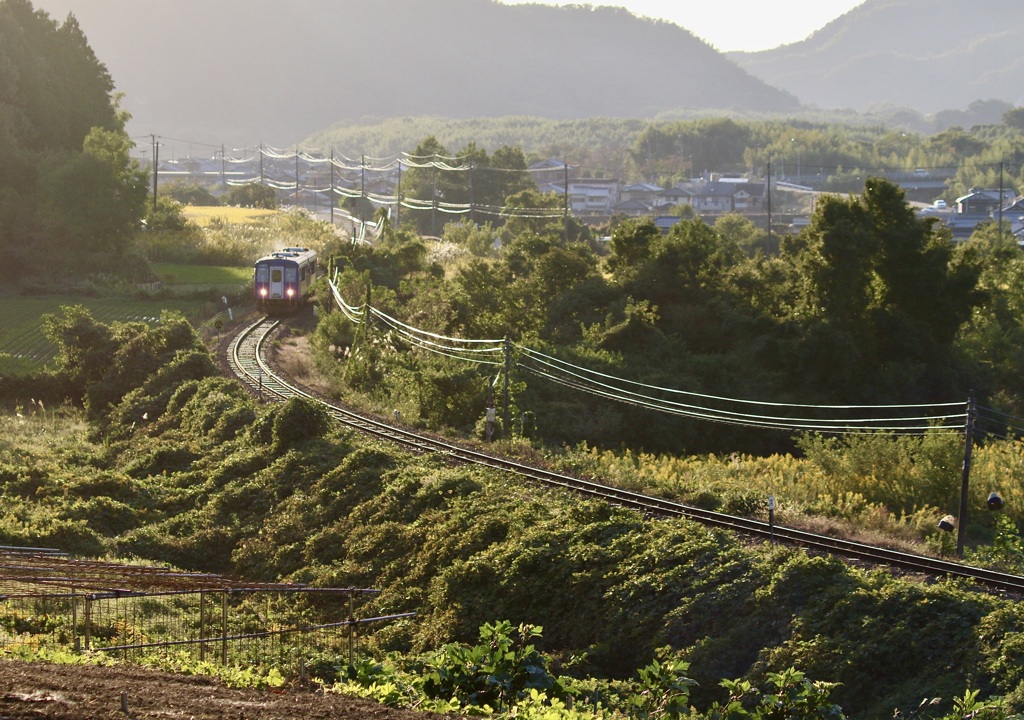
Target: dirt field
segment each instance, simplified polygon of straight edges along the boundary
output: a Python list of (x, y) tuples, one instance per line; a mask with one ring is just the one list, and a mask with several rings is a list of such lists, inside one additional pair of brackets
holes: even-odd
[(391, 709), (366, 700), (296, 688), (268, 691), (230, 689), (209, 678), (177, 675), (127, 667), (68, 666), (0, 660), (0, 720), (31, 718), (60, 718), (70, 720), (140, 719), (231, 720), (294, 720), (310, 718), (347, 718), (355, 720), (423, 720), (441, 718), (437, 715)]

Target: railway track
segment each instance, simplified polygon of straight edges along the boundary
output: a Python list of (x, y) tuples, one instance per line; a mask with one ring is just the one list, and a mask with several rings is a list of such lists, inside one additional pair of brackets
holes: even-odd
[(230, 344), (228, 359), (236, 375), (264, 400), (281, 401), (295, 397), (303, 397), (322, 404), (334, 420), (373, 436), (393, 442), (418, 452), (443, 454), (454, 460), (506, 471), (548, 486), (558, 487), (657, 517), (686, 517), (711, 527), (731, 530), (756, 538), (798, 545), (812, 551), (828, 553), (921, 575), (969, 579), (987, 588), (1013, 593), (1024, 593), (1024, 577), (969, 566), (957, 563), (854, 542), (698, 508), (605, 485), (589, 480), (549, 471), (505, 458), (470, 449), (410, 431), (352, 411), (324, 400), (292, 384), (275, 372), (264, 357), (263, 346), (281, 321), (265, 317), (245, 328)]

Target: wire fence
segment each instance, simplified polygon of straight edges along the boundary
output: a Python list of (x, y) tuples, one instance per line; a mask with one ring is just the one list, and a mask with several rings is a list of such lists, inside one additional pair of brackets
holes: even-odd
[(298, 664), (315, 655), (332, 655), (353, 662), (361, 635), (368, 625), (412, 617), (413, 613), (357, 618), (360, 603), (378, 590), (352, 588), (313, 588), (301, 585), (249, 584), (215, 575), (180, 573), (159, 568), (74, 560), (53, 550), (3, 548), (0, 557), (0, 649), (56, 647), (81, 652), (103, 652), (132, 663), (159, 655), (181, 661), (220, 663), (226, 666), (252, 666)]

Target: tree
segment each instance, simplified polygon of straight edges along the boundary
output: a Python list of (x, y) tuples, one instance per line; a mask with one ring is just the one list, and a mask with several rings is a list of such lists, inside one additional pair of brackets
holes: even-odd
[(802, 240), (804, 244), (795, 259), (803, 276), (802, 289), (802, 309), (808, 316), (848, 325), (863, 319), (872, 301), (873, 260), (877, 251), (878, 241), (871, 232), (868, 214), (861, 202), (827, 194), (820, 201)]
[(273, 188), (254, 183), (250, 183), (245, 185), (233, 186), (226, 196), (226, 204), (234, 206), (269, 209), (274, 209), (278, 207), (276, 193)]
[(916, 217), (900, 188), (887, 180), (872, 178), (866, 182), (863, 198), (827, 197), (820, 202), (808, 229), (798, 241), (783, 248), (797, 268), (800, 300), (793, 318), (804, 334), (799, 370), (804, 381), (830, 387), (837, 396), (854, 397), (880, 395), (913, 398), (949, 397), (955, 391), (958, 361), (953, 344), (958, 330), (982, 299), (977, 289), (980, 268), (972, 252), (955, 252), (948, 236), (930, 220)]
[(1020, 130), (1024, 130), (1024, 107), (1015, 107), (1003, 113), (1003, 124), (1008, 127)]
[(61, 247), (75, 256), (83, 251), (110, 254), (115, 257), (123, 255), (145, 212), (147, 189), (147, 175), (129, 153), (131, 142), (124, 133), (93, 128), (85, 139), (82, 153), (57, 168), (46, 180), (49, 187), (49, 210), (52, 218), (58, 219), (59, 226), (52, 229), (54, 236), (62, 239)]
[(506, 219), (503, 235), (505, 240), (529, 233), (538, 235), (561, 236), (564, 231), (564, 199), (553, 193), (542, 193), (536, 189), (527, 189), (509, 196), (506, 200), (503, 214)]
[(660, 237), (660, 231), (651, 218), (629, 218), (617, 224), (611, 232), (611, 254), (607, 261), (608, 268), (619, 282), (634, 277), (639, 267), (648, 260), (655, 240)]
[[(128, 116), (119, 110), (109, 74), (94, 55), (73, 15), (60, 26), (45, 13), (34, 9), (28, 0), (0, 0), (0, 181), (0, 257), (8, 271), (17, 268), (20, 275), (53, 274), (56, 266), (74, 265), (79, 273), (90, 268), (85, 256), (95, 253), (123, 254), (141, 218), (145, 195), (145, 176), (128, 154), (132, 143), (123, 130)], [(105, 262), (107, 272), (117, 269), (118, 263)]]
[(410, 204), (414, 209), (410, 209), (409, 213), (414, 219), (420, 234), (437, 235), (445, 223), (443, 218), (438, 219), (439, 204), (446, 201), (444, 181), (438, 169), (438, 161), (447, 157), (449, 151), (433, 136), (428, 136), (413, 151), (411, 157), (412, 166), (402, 177), (401, 200)]
[(753, 221), (742, 215), (735, 213), (728, 213), (717, 218), (713, 226), (716, 232), (722, 239), (744, 249), (749, 255), (758, 250), (767, 251), (768, 236), (766, 231), (757, 227)]
[(166, 187), (164, 190), (165, 195), (169, 195), (175, 200), (183, 205), (206, 206), (218, 206), (222, 203), (211, 192), (209, 188), (195, 184), (189, 184), (177, 182)]

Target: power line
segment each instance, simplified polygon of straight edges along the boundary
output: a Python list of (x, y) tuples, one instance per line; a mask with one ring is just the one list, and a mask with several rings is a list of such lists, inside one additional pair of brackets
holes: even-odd
[[(516, 366), (541, 378), (597, 397), (652, 410), (699, 420), (764, 429), (822, 432), (833, 434), (860, 434), (876, 432), (915, 434), (938, 431), (960, 432), (966, 416), (964, 411), (935, 413), (940, 408), (961, 408), (963, 403), (854, 405), (828, 405), (772, 402), (711, 395), (652, 385), (614, 376), (560, 360), (522, 345), (515, 344), (523, 358)], [(357, 324), (364, 322), (368, 316), (376, 317), (416, 347), (463, 361), (496, 366), (502, 362), (481, 357), (480, 353), (496, 354), (505, 352), (505, 340), (456, 338), (426, 331), (404, 323), (369, 305), (357, 309), (345, 303), (335, 283), (330, 280), (332, 293), (348, 319)], [(680, 402), (628, 389), (623, 385), (693, 398), (692, 402)], [(711, 402), (736, 404), (744, 407), (763, 408), (762, 412), (746, 412), (712, 406)], [(806, 417), (806, 410), (822, 411), (822, 417)], [(805, 413), (794, 416), (778, 414), (786, 409)], [(932, 410), (915, 414), (912, 410)]]

